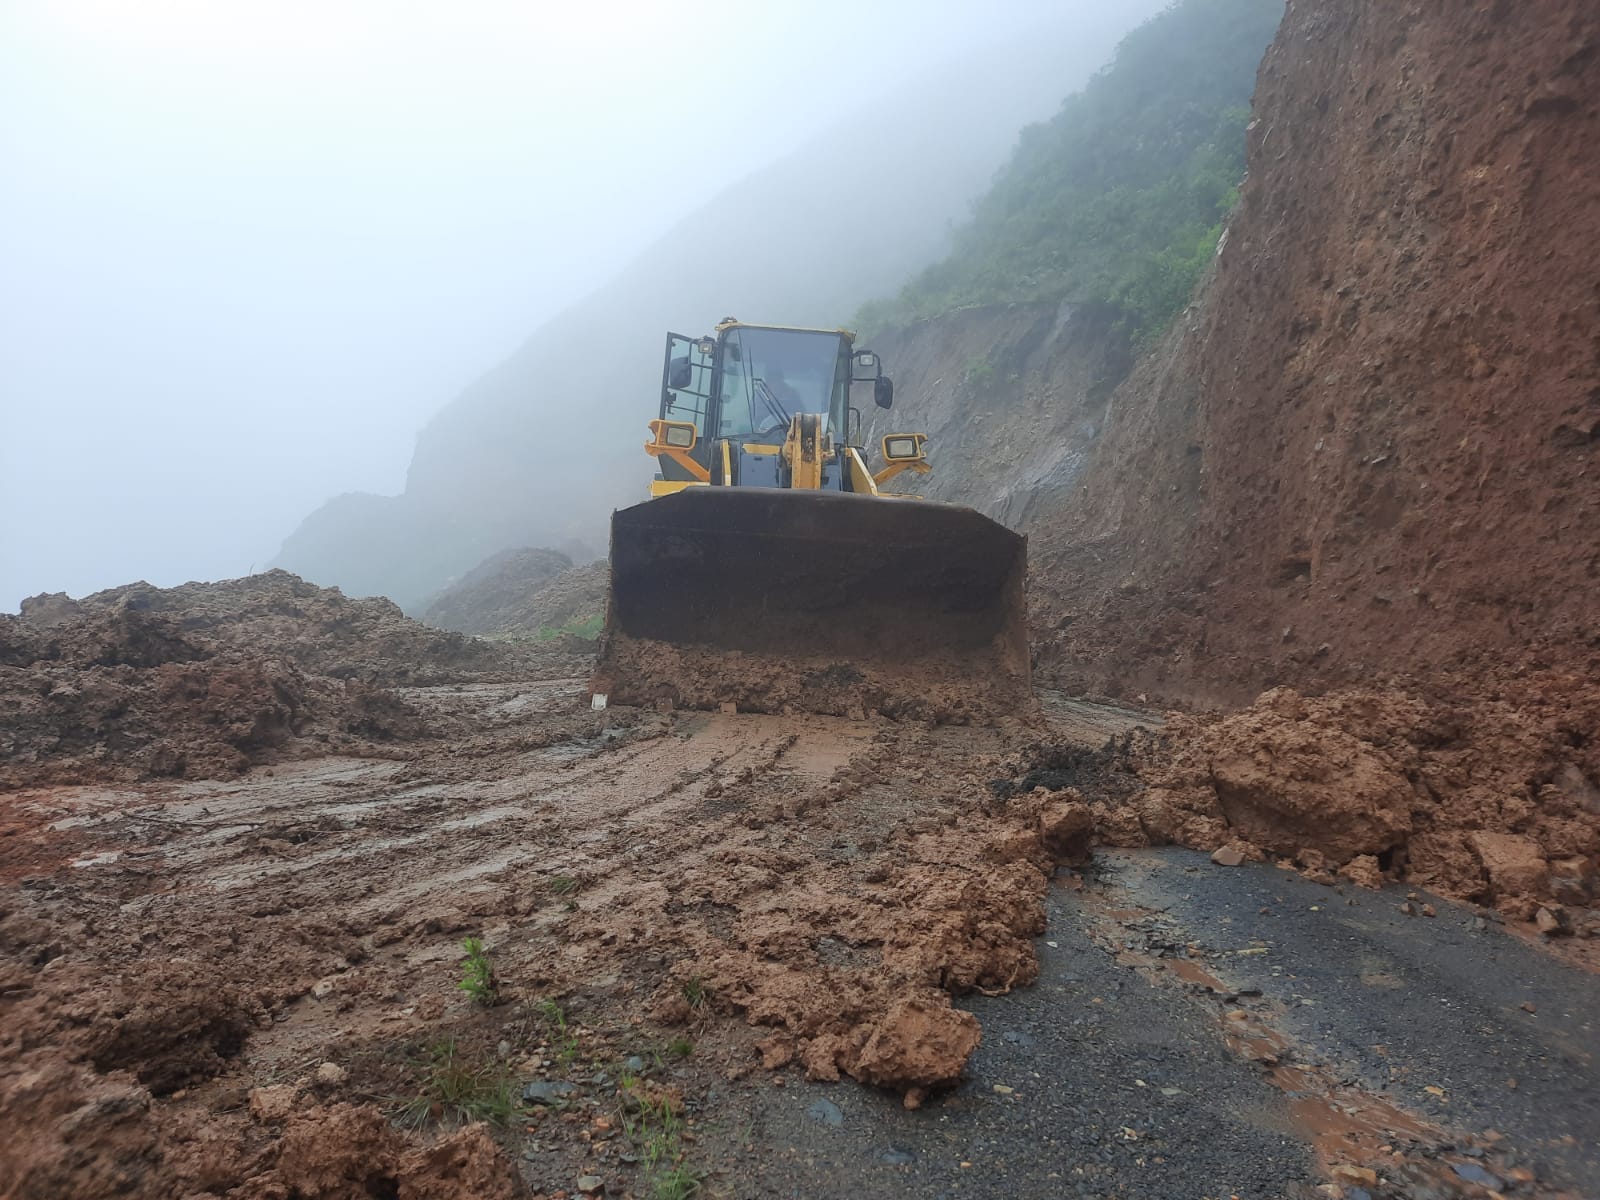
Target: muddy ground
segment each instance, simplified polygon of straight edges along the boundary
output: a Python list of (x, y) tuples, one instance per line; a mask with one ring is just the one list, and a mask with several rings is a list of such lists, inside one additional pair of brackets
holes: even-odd
[[(1494, 938), (1525, 937), (1562, 997), (1591, 997), (1600, 821), (1589, 691), (1554, 691), (1560, 702), (1455, 704), (1391, 690), (1307, 698), (1281, 688), (1222, 718), (1158, 713), (1042, 693), (1042, 704), (994, 725), (589, 705), (591, 658), (559, 646), (464, 639), (278, 572), (228, 583), (35, 599), (1, 628), (0, 696), (8, 715), (0, 811), (0, 1115), (2, 1196), (609, 1196), (922, 1194), (933, 1183), (920, 1169), (872, 1180), (790, 1149), (777, 1095), (786, 1088), (834, 1087), (821, 1124), (869, 1095), (886, 1136), (916, 1142), (960, 1117), (1009, 1003), (1074, 1029), (1092, 954), (1102, 979), (1165, 972), (1213, 997), (1241, 990), (1194, 936), (1151, 940), (1145, 888), (1106, 888), (1111, 847), (1192, 846), (1230, 904), (1255, 869), (1346, 899), (1384, 895), (1419, 963), (1454, 912)], [(1038, 1148), (1032, 1109), (979, 1121), (1011, 1167), (941, 1182), (949, 1193), (1048, 1195), (1062, 1178), (1084, 1195), (1475, 1195), (1454, 1167), (1490, 1161), (1502, 1190), (1549, 1196), (1594, 1182), (1595, 1157), (1546, 1145), (1539, 1120), (1588, 1137), (1596, 1114), (1570, 1099), (1592, 1068), (1593, 1030), (1582, 1016), (1553, 1048), (1571, 1060), (1510, 1106), (1482, 1102), (1462, 1119), (1354, 1071), (1350, 1039), (1317, 1050), (1274, 1003), (1209, 1002), (1162, 1015), (1106, 1014), (1118, 1037), (1171, 1020), (1191, 1061), (1175, 1095), (1232, 1094), (1237, 1137), (1206, 1150), (1211, 1110), (1196, 1107), (1141, 1161), (1138, 1120), (1107, 1125), (1112, 1082), (1076, 1071), (1070, 1035), (1047, 1066), (1068, 1132)], [(1385, 1040), (1392, 1017), (1355, 1003), (1346, 1020)], [(1326, 932), (1302, 931), (1282, 952), (1320, 960)], [(1443, 1003), (1481, 1007), (1483, 990), (1456, 976)], [(1062, 963), (1060, 932), (1075, 925), (1083, 971)], [(1357, 1112), (1362, 1136), (1326, 1136)]]
[[(1358, 900), (1404, 921), (1418, 957), (1450, 919), (1504, 940), (1517, 928), (1569, 996), (1594, 996), (1585, 956), (1593, 846), (1553, 861), (1587, 830), (1578, 778), (1555, 766), (1504, 843), (1463, 841), (1461, 871), (1406, 899), (1407, 848), (1439, 814), (1408, 781), (1434, 779), (1452, 743), (1413, 711), (1428, 737), (1359, 727), (1344, 710), (1279, 692), (1226, 725), (1047, 696), (1043, 718), (1001, 729), (830, 717), (590, 709), (584, 659), (567, 656), (494, 678), (378, 689), (413, 722), (404, 738), (329, 748), (314, 735), (292, 738), (264, 761), (202, 780), (97, 768), (71, 784), (50, 761), (0, 799), (0, 1121), (4, 1196), (250, 1196), (1115, 1195), (1484, 1196), (1455, 1167), (1488, 1171), (1506, 1195), (1582, 1195), (1594, 1185), (1596, 1113), (1549, 1087), (1522, 1092), (1514, 1105), (1451, 1110), (1429, 1092), (1357, 1071), (1350, 1039), (1320, 1048), (1190, 935), (1153, 937), (1143, 888), (1108, 888), (1104, 845), (1172, 840), (1298, 862), (1299, 873), (1197, 862), (1232, 894), (1261, 869), (1330, 906)], [(1184, 1049), (1153, 1089), (1077, 1065), (1102, 1029), (1138, 1043), (1153, 1013), (1106, 989), (1142, 987), (1156, 971), (1179, 987), (1159, 1003)], [(1037, 1024), (1053, 1049), (1032, 1066), (1040, 1085), (993, 1080), (979, 1121), (971, 1104), (1016, 1013)], [(1571, 1080), (1594, 1067), (1590, 1016), (1540, 1008), (1542, 1025), (1559, 1022)], [(864, 1164), (830, 1157), (835, 1113), (887, 1140)], [(1184, 1113), (1155, 1146), (1123, 1094)], [(1292, 806), (1312, 778), (1342, 804), (1322, 826)], [(1524, 730), (1515, 744), (1541, 763), (1562, 744)], [(1493, 854), (1533, 855), (1513, 889)], [(1564, 927), (1539, 935), (1528, 906), (1560, 912)], [(1230, 1097), (1229, 1136), (1218, 1142), (1212, 1094)], [(1477, 1003), (1467, 979), (1431, 1003)], [(1329, 1139), (1326, 1125), (1357, 1117), (1360, 1134)], [(1314, 930), (1291, 944), (1301, 958), (1321, 956)], [(1448, 892), (1508, 909), (1451, 907)], [(1341, 1023), (1395, 1018), (1356, 1007)], [(1496, 770), (1526, 769), (1501, 746)], [(1457, 786), (1477, 777), (1456, 753)], [(464, 942), (482, 940), (477, 977)]]

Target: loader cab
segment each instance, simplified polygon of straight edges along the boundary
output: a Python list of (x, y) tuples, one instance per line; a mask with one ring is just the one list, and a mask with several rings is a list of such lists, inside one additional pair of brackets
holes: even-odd
[(781, 442), (795, 413), (826, 414), (829, 431), (842, 440), (847, 432), (854, 335), (846, 331), (781, 328), (723, 322), (713, 337), (695, 338), (669, 333), (663, 383), (662, 420), (691, 421), (702, 444), (724, 437), (759, 443)]
[(872, 401), (887, 409), (892, 399), (892, 383), (882, 375), (877, 355), (855, 349), (855, 335), (848, 331), (753, 325), (729, 319), (718, 324), (710, 337), (668, 334), (663, 372), (660, 419), (653, 424), (656, 457), (664, 483), (702, 483), (768, 487), (788, 486), (780, 452), (796, 415), (816, 418), (803, 423), (831, 447), (819, 480), (807, 485), (836, 490), (851, 490), (840, 447), (860, 446), (863, 421), (852, 401), (865, 395), (859, 385), (869, 385)]

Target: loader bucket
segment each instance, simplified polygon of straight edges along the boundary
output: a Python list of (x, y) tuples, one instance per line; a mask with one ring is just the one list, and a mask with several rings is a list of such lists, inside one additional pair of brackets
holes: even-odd
[(1024, 607), (1025, 539), (970, 509), (921, 501), (817, 491), (697, 486), (614, 513), (611, 537), (611, 589), (593, 689), (618, 703), (714, 708), (731, 703), (745, 711), (805, 711), (849, 716), (872, 712), (945, 722), (984, 723), (1032, 709)]

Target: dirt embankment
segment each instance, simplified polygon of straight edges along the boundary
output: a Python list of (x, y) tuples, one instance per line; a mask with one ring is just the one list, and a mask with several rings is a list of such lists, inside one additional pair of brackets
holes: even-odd
[(1042, 746), (1025, 755), (1006, 791), (1037, 787), (1069, 795), (1085, 772), (1093, 774), (1095, 798), (1072, 800), (1101, 843), (1119, 846), (1178, 844), (1278, 862), (1326, 883), (1342, 877), (1368, 888), (1394, 880), (1497, 909), (1552, 936), (1600, 933), (1600, 810), (1600, 752), (1591, 735), (1600, 725), (1600, 689), (1593, 680), (1566, 680), (1566, 687), (1506, 691), (1472, 705), (1440, 704), (1405, 692), (1361, 690), (1308, 698), (1289, 688), (1275, 688), (1241, 711), (1219, 718), (1172, 715), (1161, 734), (1094, 754)]
[(526, 635), (552, 634), (567, 624), (605, 612), (605, 562), (573, 567), (573, 561), (560, 551), (525, 548), (498, 552), (448, 587), (422, 613), (422, 622), (461, 634)]
[(1342, 0), (1292, 6), (1261, 68), (1249, 136), (1249, 173), (1208, 286), (1163, 344), (1116, 393), (1073, 495), (1030, 529), (1037, 581), (1034, 615), (1041, 665), (1086, 690), (1241, 704), (1276, 683), (1321, 691), (1405, 673), (1425, 681), (1449, 670), (1519, 665), (1592, 675), (1600, 610), (1600, 488), (1600, 303), (1587, 264), (1600, 230), (1600, 11), (1582, 0), (1452, 7)]
[(160, 589), (139, 583), (75, 601), (57, 593), (25, 600), (20, 616), (0, 616), (0, 783), (12, 786), (68, 779), (217, 776), (286, 755), (368, 747), (442, 733), (399, 690), (417, 684), (480, 681), (535, 670), (539, 655), (531, 649), (500, 647), (412, 622), (385, 599), (352, 599), (278, 571), (231, 581)]

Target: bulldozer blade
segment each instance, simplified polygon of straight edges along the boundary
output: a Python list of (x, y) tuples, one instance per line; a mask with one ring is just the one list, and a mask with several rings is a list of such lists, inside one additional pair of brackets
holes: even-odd
[(1032, 709), (1024, 601), (1026, 539), (968, 508), (915, 500), (784, 489), (696, 487), (617, 511), (611, 530), (611, 589), (593, 689), (615, 702), (771, 712), (792, 710), (849, 715), (871, 712), (945, 722), (984, 723)]

